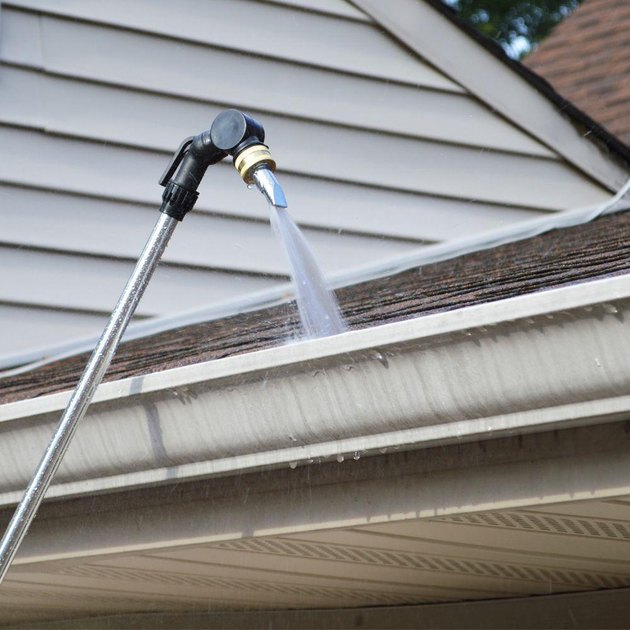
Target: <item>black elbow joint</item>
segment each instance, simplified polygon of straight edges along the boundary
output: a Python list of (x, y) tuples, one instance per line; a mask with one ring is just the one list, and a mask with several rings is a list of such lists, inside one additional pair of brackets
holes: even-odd
[(215, 119), (210, 129), (183, 141), (171, 160), (160, 180), (160, 184), (165, 187), (161, 211), (181, 221), (186, 213), (192, 209), (198, 197), (197, 189), (208, 167), (220, 161), (229, 155), (233, 157), (239, 173), (246, 182), (252, 170), (263, 164), (273, 169), (275, 165), (264, 142), (265, 133), (261, 123), (237, 110), (231, 109), (220, 113)]
[(275, 170), (276, 165), (269, 151), (268, 147), (264, 144), (265, 132), (261, 124), (254, 119), (236, 110), (228, 110), (218, 115), (210, 129), (211, 139), (214, 146), (232, 156), (234, 165), (242, 179), (248, 184), (252, 183), (252, 174), (257, 168), (264, 167)]

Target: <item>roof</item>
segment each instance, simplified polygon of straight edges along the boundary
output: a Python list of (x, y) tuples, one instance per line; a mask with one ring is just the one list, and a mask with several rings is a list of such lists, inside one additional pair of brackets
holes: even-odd
[[(630, 213), (619, 213), (586, 224), (552, 231), (536, 237), (409, 270), (393, 276), (362, 283), (337, 291), (342, 311), (350, 329), (358, 329), (494, 301), (597, 278), (626, 273), (630, 270)], [(106, 376), (109, 381), (217, 359), (280, 345), (299, 335), (295, 309), (291, 303), (177, 329), (122, 344)], [(79, 355), (3, 381), (0, 403), (30, 398), (75, 387), (88, 355)]]
[(551, 83), (557, 91), (605, 127), (626, 144), (630, 144), (630, 38), (630, 4), (625, 0), (587, 0), (567, 19), (558, 25), (536, 50), (525, 59), (524, 63)]

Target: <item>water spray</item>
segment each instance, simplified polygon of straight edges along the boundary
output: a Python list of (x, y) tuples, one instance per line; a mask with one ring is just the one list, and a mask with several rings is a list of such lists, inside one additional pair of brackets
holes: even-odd
[(265, 133), (262, 125), (250, 117), (236, 110), (227, 110), (218, 115), (209, 130), (183, 140), (159, 181), (165, 187), (161, 213), (129, 280), (52, 436), (51, 440), (8, 526), (0, 545), (0, 585), (4, 578), (59, 466), (74, 434), (109, 366), (127, 326), (163, 254), (176, 226), (194, 206), (198, 197), (197, 190), (208, 167), (231, 155), (240, 177), (248, 184), (256, 185), (272, 206), (283, 208), (287, 206), (284, 194), (274, 175), (275, 163), (264, 141)]

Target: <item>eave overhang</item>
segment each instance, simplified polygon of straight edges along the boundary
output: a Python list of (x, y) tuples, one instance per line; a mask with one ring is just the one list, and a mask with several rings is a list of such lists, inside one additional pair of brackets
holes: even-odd
[[(279, 467), (298, 466), (321, 461), (375, 455), (397, 449), (413, 449), (606, 422), (630, 417), (630, 321), (630, 277), (620, 276), (566, 287), (320, 339), (102, 384), (47, 495), (58, 498)], [(43, 451), (70, 393), (65, 392), (0, 406), (0, 505), (16, 504)]]

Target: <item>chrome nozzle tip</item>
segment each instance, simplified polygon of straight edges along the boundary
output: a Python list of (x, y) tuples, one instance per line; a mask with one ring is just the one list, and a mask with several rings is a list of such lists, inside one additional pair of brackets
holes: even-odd
[(263, 166), (255, 170), (251, 175), (257, 187), (266, 198), (269, 203), (279, 208), (287, 208), (287, 202), (283, 190), (272, 171), (268, 168)]

